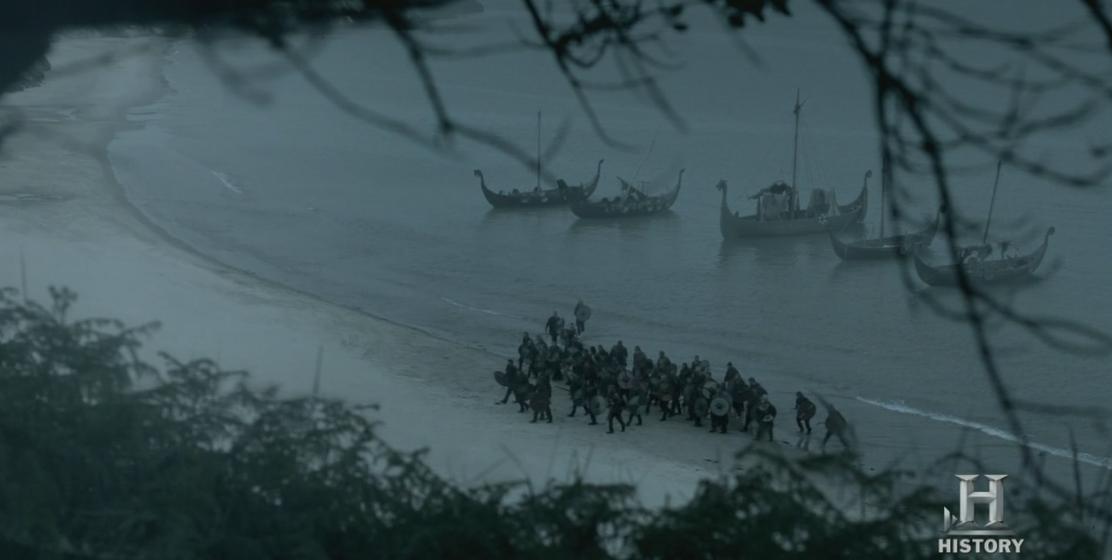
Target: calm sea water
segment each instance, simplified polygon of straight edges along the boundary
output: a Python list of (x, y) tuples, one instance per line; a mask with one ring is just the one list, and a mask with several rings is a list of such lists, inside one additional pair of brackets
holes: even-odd
[[(590, 128), (567, 86), (546, 57), (532, 52), (434, 62), (434, 71), (452, 114), (531, 149), (536, 139), (536, 111), (543, 110), (542, 137), (547, 141), (566, 120), (570, 134), (546, 167), (572, 183), (590, 179), (596, 160), (606, 157), (599, 194), (617, 193), (617, 176), (672, 184), (677, 166), (688, 169), (674, 212), (651, 219), (598, 223), (578, 220), (565, 209), (512, 212), (490, 210), (471, 171), (481, 166), (490, 184), (506, 189), (534, 184), (530, 171), (493, 150), (462, 141), (442, 155), (341, 112), (272, 54), (256, 45), (228, 43), (215, 56), (189, 40), (175, 44), (163, 70), (170, 92), (162, 99), (131, 114), (143, 127), (123, 134), (110, 147), (112, 162), (131, 201), (168, 231), (215, 259), (334, 301), (508, 355), (523, 330), (537, 331), (553, 309), (567, 316), (578, 297), (594, 307), (588, 340), (612, 345), (617, 339), (685, 361), (700, 353), (720, 372), (728, 359), (764, 382), (787, 411), (794, 390), (814, 391), (856, 410), (866, 436), (909, 414), (930, 422), (1002, 428), (967, 326), (940, 317), (918, 301), (919, 283), (908, 286), (894, 263), (842, 264), (823, 236), (724, 244), (719, 233), (717, 179), (730, 180), (732, 207), (750, 212), (745, 195), (791, 173), (791, 106), (798, 88), (806, 101), (801, 136), (800, 185), (834, 187), (843, 203), (855, 196), (867, 168), (879, 171), (867, 78), (837, 35), (818, 15), (802, 9), (794, 19), (753, 28), (745, 37), (763, 60), (754, 65), (719, 28), (707, 24), (671, 45), (683, 66), (669, 73), (663, 85), (687, 125), (681, 134), (637, 94), (598, 92), (591, 96), (609, 134), (635, 146), (627, 151), (606, 145)], [(1002, 296), (1026, 312), (1069, 317), (1112, 330), (1112, 270), (1107, 249), (1112, 200), (1107, 190), (1065, 190), (1005, 168), (993, 229), (1026, 250), (1036, 245), (1045, 226), (1055, 225), (1045, 282)], [(316, 70), (352, 99), (429, 132), (434, 124), (413, 70), (387, 31), (346, 30), (306, 52)], [(993, 332), (1005, 377), (1021, 398), (1065, 405), (1104, 406), (1110, 394), (1108, 358), (1071, 355), (1047, 348), (1012, 326)], [(1065, 449), (1068, 428), (1076, 429), (1082, 449), (1099, 458), (1109, 455), (1105, 436), (1089, 420), (1031, 417), (1028, 422), (1037, 442)], [(988, 210), (993, 163), (984, 161), (979, 171), (955, 177), (961, 208), (975, 216)], [(481, 31), (436, 39), (475, 44), (505, 36), (509, 11), (490, 10), (458, 20)], [(1085, 132), (1045, 140), (1046, 158), (1068, 158), (1084, 148)], [(917, 206), (924, 217), (936, 206), (928, 183), (920, 178)], [(250, 79), (242, 87), (219, 77), (229, 66)], [(876, 229), (879, 190), (874, 181), (868, 228)], [(613, 81), (613, 68), (602, 68), (591, 79)], [(954, 295), (935, 290), (926, 293), (954, 305)], [(476, 371), (478, 390), (488, 377)]]

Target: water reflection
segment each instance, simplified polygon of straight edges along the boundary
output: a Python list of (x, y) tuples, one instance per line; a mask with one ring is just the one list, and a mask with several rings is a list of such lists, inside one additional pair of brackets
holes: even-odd
[(576, 219), (570, 225), (567, 232), (574, 236), (593, 236), (602, 232), (619, 231), (624, 239), (645, 239), (654, 238), (677, 240), (682, 220), (674, 211), (668, 211), (660, 214), (612, 219)]
[(804, 261), (833, 259), (837, 258), (829, 248), (829, 243), (825, 235), (805, 235), (807, 236), (773, 237), (742, 239), (723, 239), (719, 246), (719, 269), (729, 269), (731, 260), (751, 260), (759, 265), (779, 268), (792, 267)]

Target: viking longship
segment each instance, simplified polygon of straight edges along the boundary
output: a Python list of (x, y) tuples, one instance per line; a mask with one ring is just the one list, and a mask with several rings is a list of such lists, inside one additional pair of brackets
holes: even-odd
[[(682, 186), (682, 178), (685, 170), (681, 169), (675, 186), (669, 192), (655, 196), (643, 196), (642, 198), (626, 197), (618, 197), (612, 200), (605, 198), (595, 201), (585, 198), (579, 199), (571, 203), (571, 210), (577, 217), (590, 219), (607, 218), (621, 218), (652, 215), (662, 213), (670, 209), (675, 202)], [(623, 192), (630, 193), (640, 193), (637, 189), (619, 177)]]
[(480, 180), (480, 185), (485, 198), (494, 208), (533, 208), (565, 205), (579, 199), (589, 197), (596, 189), (599, 179), (602, 165), (604, 160), (599, 159), (597, 166), (596, 174), (590, 182), (583, 183), (577, 186), (569, 186), (562, 180), (557, 181), (557, 189), (542, 189), (535, 187), (530, 190), (521, 191), (516, 189), (510, 193), (496, 192), (488, 188), (481, 170), (476, 169), (474, 173)]
[(989, 235), (1002, 164), (1002, 160), (998, 164), (989, 208), (981, 244), (973, 247), (965, 247), (960, 250), (956, 264), (936, 266), (926, 263), (918, 251), (915, 255), (915, 268), (921, 280), (931, 286), (955, 286), (960, 284), (960, 276), (963, 271), (969, 281), (974, 284), (998, 284), (1017, 283), (1031, 280), (1036, 269), (1040, 266), (1048, 247), (1050, 238), (1055, 232), (1054, 226), (1048, 229), (1040, 246), (1029, 254), (1009, 257), (1003, 245), (998, 259), (988, 258), (992, 251), (989, 241)]
[(540, 144), (541, 130), (541, 115), (538, 111), (537, 131), (536, 182), (533, 187), (521, 189), (514, 189), (509, 193), (500, 191), (496, 192), (488, 187), (481, 169), (475, 169), (474, 174), (479, 178), (481, 190), (486, 200), (495, 208), (535, 208), (565, 205), (575, 200), (588, 197), (594, 192), (599, 180), (603, 160), (600, 159), (597, 165), (595, 177), (588, 183), (584, 183), (577, 186), (569, 186), (562, 180), (557, 180), (557, 187), (552, 189), (544, 189), (541, 184), (542, 168), (542, 157)]
[(829, 231), (832, 248), (837, 255), (845, 260), (860, 260), (881, 259), (912, 255), (920, 248), (928, 246), (932, 241), (937, 231), (940, 218), (937, 219), (924, 229), (915, 233), (894, 235), (871, 239), (866, 239), (847, 241), (842, 241), (833, 230)]
[(960, 264), (932, 265), (924, 261), (919, 251), (914, 254), (916, 272), (921, 280), (930, 286), (956, 286), (959, 282), (959, 266), (973, 284), (997, 284), (1018, 283), (1031, 280), (1032, 276), (1043, 260), (1047, 250), (1050, 237), (1055, 233), (1055, 227), (1050, 227), (1047, 231), (1040, 247), (1025, 255), (992, 259), (978, 259), (972, 256)]
[(724, 239), (800, 235), (824, 233), (830, 229), (839, 230), (850, 224), (862, 222), (866, 215), (868, 199), (867, 181), (870, 174), (866, 174), (866, 183), (857, 197), (848, 204), (839, 206), (832, 191), (813, 190), (809, 206), (805, 209), (801, 208), (797, 177), (799, 122), (802, 105), (797, 94), (794, 110), (795, 130), (793, 145), (792, 179), (791, 184), (778, 182), (750, 198), (756, 200), (757, 210), (753, 215), (742, 216), (730, 210), (727, 198), (727, 183), (723, 179), (716, 186), (722, 193), (720, 219), (720, 229)]
[(841, 230), (827, 229), (833, 250), (843, 260), (858, 260), (883, 259), (911, 255), (919, 249), (930, 245), (936, 233), (942, 213), (937, 214), (935, 221), (924, 229), (914, 233), (885, 236), (886, 192), (890, 184), (890, 168), (887, 164), (882, 174), (880, 230), (879, 237), (847, 241), (841, 240)]

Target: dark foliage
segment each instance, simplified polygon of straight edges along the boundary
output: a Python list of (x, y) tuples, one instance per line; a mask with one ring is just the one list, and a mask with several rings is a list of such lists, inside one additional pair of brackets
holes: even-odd
[[(108, 319), (69, 319), (74, 293), (55, 289), (49, 307), (22, 301), (10, 290), (0, 293), (0, 553), (5, 557), (84, 558), (654, 558), (931, 558), (934, 523), (942, 504), (933, 490), (906, 482), (898, 470), (866, 476), (849, 456), (824, 456), (798, 461), (761, 449), (750, 450), (746, 469), (721, 479), (704, 481), (690, 503), (651, 511), (637, 504), (631, 486), (590, 484), (578, 479), (535, 488), (524, 482), (462, 488), (437, 476), (422, 461), (422, 454), (397, 452), (378, 438), (367, 408), (327, 399), (280, 397), (274, 389), (251, 389), (243, 372), (225, 371), (209, 360), (181, 362), (164, 355), (165, 367), (155, 369), (137, 356), (141, 341), (156, 325), (133, 328)], [(1099, 545), (1077, 519), (1075, 503), (1028, 502), (1026, 536), (1045, 545), (1024, 556), (1036, 558), (1096, 558)], [(850, 502), (830, 493), (834, 489), (850, 489)]]

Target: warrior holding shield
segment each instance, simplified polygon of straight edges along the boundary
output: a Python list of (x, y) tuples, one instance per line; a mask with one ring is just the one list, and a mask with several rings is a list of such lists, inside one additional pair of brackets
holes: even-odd
[(498, 404), (506, 404), (514, 390), (515, 385), (519, 382), (519, 377), (518, 370), (512, 360), (508, 360), (505, 370), (501, 372), (495, 371), (495, 381), (506, 388), (506, 392), (502, 400), (495, 403)]
[(626, 425), (622, 418), (621, 414), (625, 406), (624, 398), (622, 397), (621, 392), (617, 387), (611, 387), (607, 396), (608, 414), (608, 433), (614, 433), (613, 424), (615, 418), (618, 422), (623, 433), (625, 431)]
[(756, 406), (755, 413), (758, 423), (756, 438), (757, 442), (761, 440), (764, 433), (768, 433), (768, 442), (773, 442), (773, 425), (775, 417), (777, 413), (776, 409), (769, 401), (767, 395), (761, 395), (759, 404)]
[(836, 436), (846, 449), (852, 449), (850, 441), (846, 438), (847, 434), (852, 436), (848, 422), (842, 414), (832, 405), (823, 400), (828, 409), (828, 415), (824, 423), (826, 431), (822, 444), (822, 449), (825, 450), (826, 445), (832, 436)]
[(541, 376), (530, 398), (530, 405), (534, 413), (531, 423), (535, 423), (540, 419), (547, 419), (547, 423), (552, 423), (551, 400), (551, 385), (546, 377)]
[(580, 299), (577, 303), (574, 310), (575, 324), (576, 334), (582, 334), (585, 329), (585, 323), (591, 316), (591, 308), (588, 306)]
[(815, 416), (816, 412), (816, 408), (815, 404), (804, 396), (801, 392), (797, 392), (795, 405), (797, 426), (800, 432), (806, 431), (807, 434), (810, 434), (812, 430), (810, 423), (811, 418)]
[(518, 348), (518, 359), (517, 368), (523, 368), (526, 361), (531, 360), (531, 356), (535, 353), (535, 347), (528, 333), (527, 332), (523, 334), (522, 341)]
[(628, 358), (628, 352), (622, 341), (620, 339), (610, 351), (610, 358), (625, 368)]
[(657, 402), (659, 403), (662, 411), (661, 421), (667, 420), (669, 416), (674, 415), (672, 399), (674, 394), (673, 385), (676, 381), (666, 374), (659, 377), (654, 384), (654, 390)]
[(547, 320), (545, 328), (551, 339), (554, 346), (557, 342), (560, 334), (564, 327), (564, 320), (559, 316), (558, 312), (554, 311), (553, 315)]
[(573, 407), (571, 412), (567, 417), (574, 417), (579, 407), (582, 406), (585, 412), (590, 418), (590, 425), (597, 424), (596, 414), (600, 411), (595, 401), (597, 398), (597, 388), (592, 379), (583, 379), (578, 377), (573, 380), (569, 386), (569, 391), (572, 397)]
[(713, 433), (717, 431), (723, 434), (727, 433), (727, 428), (731, 406), (731, 402), (726, 391), (722, 389), (711, 399), (709, 409), (711, 421), (711, 427), (710, 432)]

